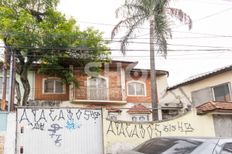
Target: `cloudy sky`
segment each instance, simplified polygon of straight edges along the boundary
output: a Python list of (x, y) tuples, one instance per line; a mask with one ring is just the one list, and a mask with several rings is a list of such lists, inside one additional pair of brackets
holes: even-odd
[[(172, 40), (168, 40), (170, 51), (166, 60), (159, 55), (158, 54), (156, 60), (157, 69), (163, 69), (169, 71), (170, 75), (168, 80), (170, 85), (172, 85), (182, 81), (187, 78), (194, 75), (232, 64), (232, 28), (232, 22), (231, 18), (232, 12), (232, 1), (228, 0), (174, 0), (171, 5), (174, 7), (180, 8), (188, 14), (190, 15), (193, 21), (193, 28), (189, 31), (187, 27), (178, 22), (171, 21), (171, 24), (173, 36)], [(58, 9), (65, 13), (69, 17), (75, 18), (81, 29), (85, 29), (87, 27), (93, 27), (103, 32), (104, 32), (104, 39), (110, 39), (110, 34), (114, 26), (120, 19), (115, 18), (115, 11), (123, 2), (123, 0), (61, 0)], [(138, 67), (143, 68), (149, 68), (149, 50), (148, 27), (146, 24), (140, 28), (137, 34), (137, 38), (128, 46), (128, 49), (142, 50), (137, 52), (128, 51), (125, 57), (118, 51), (113, 51), (112, 53), (113, 59), (128, 60), (139, 61)], [(117, 42), (111, 42), (110, 47), (115, 50), (119, 50), (120, 46)], [(120, 36), (116, 36), (116, 38), (120, 38)]]

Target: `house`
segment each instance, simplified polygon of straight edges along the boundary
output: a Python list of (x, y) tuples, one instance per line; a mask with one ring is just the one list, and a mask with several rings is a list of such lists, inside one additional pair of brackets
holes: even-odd
[[(89, 71), (87, 66), (84, 74), (78, 67), (70, 66), (75, 76), (79, 82), (80, 86), (77, 88), (73, 85), (64, 85), (61, 79), (40, 74), (35, 71), (34, 75), (33, 92), (33, 98), (29, 101), (29, 105), (34, 106), (34, 105), (45, 106), (70, 107), (106, 107), (108, 110), (108, 117), (115, 120), (122, 120), (145, 121), (151, 120), (151, 103), (150, 70), (146, 69), (141, 69), (135, 68), (138, 62), (118, 61), (112, 61), (112, 62), (102, 65), (102, 71), (99, 73)], [(157, 70), (158, 96), (160, 100), (166, 92), (168, 86), (167, 82), (168, 72), (163, 70)], [(136, 108), (141, 108), (145, 108), (146, 112), (142, 112)], [(165, 109), (167, 110), (171, 108), (177, 109), (176, 106)], [(132, 112), (130, 111), (133, 109), (137, 109)]]
[(211, 101), (218, 101), (231, 102), (232, 100), (231, 92), (232, 74), (232, 65), (229, 66), (221, 68), (208, 72), (197, 75), (189, 78), (181, 83), (178, 84), (168, 88), (166, 98), (168, 100), (172, 100), (181, 101), (186, 107), (189, 106), (198, 106), (206, 102)]
[[(178, 84), (168, 88), (167, 92), (163, 100), (167, 102), (169, 101), (176, 102), (182, 102), (185, 109), (189, 110), (192, 108), (196, 108), (197, 114), (203, 116), (207, 114), (213, 115), (214, 125), (216, 136), (223, 136), (230, 137), (232, 136), (232, 132), (228, 131), (232, 126), (232, 86), (231, 88), (232, 82), (232, 65), (221, 68), (194, 76)], [(220, 127), (223, 125), (225, 127)]]

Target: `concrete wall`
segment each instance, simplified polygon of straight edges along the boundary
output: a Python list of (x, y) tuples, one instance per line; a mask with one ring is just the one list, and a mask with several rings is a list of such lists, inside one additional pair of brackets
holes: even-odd
[(232, 115), (213, 115), (214, 124), (215, 128), (215, 133), (217, 137), (232, 137), (232, 129), (231, 131), (232, 125)]
[[(197, 116), (195, 111), (192, 111), (184, 115), (169, 121), (153, 122), (140, 123), (136, 123), (124, 121), (111, 121), (107, 119), (107, 111), (103, 109), (103, 126), (104, 146), (105, 154), (113, 154), (120, 153), (121, 151), (130, 149), (139, 144), (149, 139), (154, 137), (167, 136), (215, 136), (215, 130), (212, 115)], [(4, 149), (3, 148), (3, 144), (0, 145), (0, 150), (4, 151), (4, 154), (15, 154), (16, 124), (16, 114), (11, 112), (8, 116), (8, 122), (7, 129), (2, 135), (0, 132), (0, 143), (5, 141), (4, 145)]]
[(4, 145), (5, 137), (2, 135), (0, 135), (0, 154), (4, 154)]
[(7, 125), (7, 117), (8, 113), (6, 112), (0, 112), (0, 132), (5, 131), (6, 131)]
[(168, 92), (164, 97), (163, 101), (167, 102), (171, 101), (172, 102), (179, 102), (179, 101), (183, 102), (185, 107), (189, 104), (193, 105), (192, 104), (191, 92), (199, 90), (205, 88), (214, 86), (225, 83), (232, 83), (232, 71), (227, 71), (229, 72), (222, 73), (208, 78), (200, 81), (196, 82), (183, 86), (181, 86), (175, 89), (168, 91)]
[(6, 112), (0, 112), (0, 154), (3, 154), (4, 152), (4, 151), (5, 146), (4, 148), (5, 137), (7, 128), (7, 119), (8, 113)]
[[(104, 132), (105, 150), (106, 154), (116, 154), (126, 150), (130, 149), (139, 144), (149, 139), (154, 137), (169, 136), (215, 136), (213, 120), (212, 116), (208, 115), (204, 116), (197, 116), (195, 111), (191, 111), (185, 115), (172, 120), (160, 122), (135, 123), (123, 121), (116, 121), (104, 120)], [(201, 125), (204, 124), (204, 126)]]
[(15, 154), (15, 150), (16, 138), (16, 113), (14, 112), (12, 112), (8, 114), (7, 121), (7, 129), (5, 135), (4, 151), (4, 154)]

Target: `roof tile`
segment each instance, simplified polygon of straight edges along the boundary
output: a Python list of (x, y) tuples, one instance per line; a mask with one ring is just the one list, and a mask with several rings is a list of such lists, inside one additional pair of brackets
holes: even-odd
[(230, 111), (232, 112), (232, 102), (225, 102), (221, 101), (223, 102), (217, 101), (210, 101), (196, 107), (197, 111), (197, 114), (202, 115), (200, 114), (205, 114), (209, 112), (211, 112), (217, 110), (219, 111), (217, 112)]
[(123, 111), (121, 109), (112, 107), (113, 106), (108, 106), (105, 108), (109, 111), (107, 112), (114, 112), (121, 113)]
[(139, 105), (135, 105), (127, 111), (129, 114), (147, 114), (151, 113), (151, 111), (143, 105), (141, 104), (137, 104)]

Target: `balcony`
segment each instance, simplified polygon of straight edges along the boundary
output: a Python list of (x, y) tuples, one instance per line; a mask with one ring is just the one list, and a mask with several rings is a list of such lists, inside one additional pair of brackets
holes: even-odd
[(107, 88), (99, 88), (87, 87), (83, 86), (77, 89), (77, 87), (74, 91), (74, 99), (71, 101), (74, 103), (86, 104), (87, 103), (97, 105), (103, 105), (112, 104), (119, 105), (126, 104), (125, 92), (122, 93), (121, 87)]

